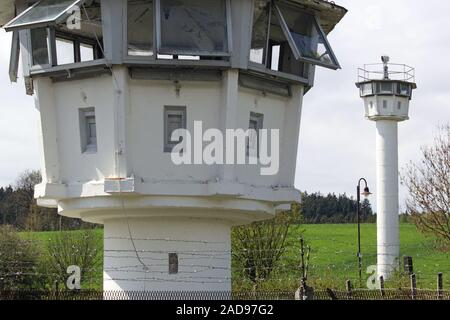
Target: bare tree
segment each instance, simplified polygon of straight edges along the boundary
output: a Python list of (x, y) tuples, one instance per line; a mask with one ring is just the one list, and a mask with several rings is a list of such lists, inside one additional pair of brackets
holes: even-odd
[(422, 160), (419, 164), (411, 163), (406, 167), (402, 178), (402, 182), (407, 188), (409, 192), (409, 197), (406, 203), (408, 213), (412, 216), (413, 220), (417, 226), (422, 232), (432, 234), (443, 241), (445, 250), (450, 250), (450, 123), (439, 127), (439, 134), (435, 138), (433, 145), (422, 148)]

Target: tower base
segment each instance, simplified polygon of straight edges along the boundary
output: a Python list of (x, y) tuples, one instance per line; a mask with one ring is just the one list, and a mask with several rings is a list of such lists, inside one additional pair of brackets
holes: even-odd
[(231, 223), (224, 220), (175, 217), (146, 217), (142, 218), (120, 218), (104, 221), (104, 291), (121, 291), (125, 292), (136, 291), (167, 292), (227, 292), (231, 291)]

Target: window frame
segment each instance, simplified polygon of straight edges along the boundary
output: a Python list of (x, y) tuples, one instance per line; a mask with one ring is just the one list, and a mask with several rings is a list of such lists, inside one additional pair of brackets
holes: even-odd
[(171, 114), (181, 114), (182, 118), (182, 125), (180, 129), (187, 129), (187, 106), (179, 106), (165, 105), (164, 108), (164, 118), (163, 139), (164, 153), (172, 153), (173, 149), (179, 142), (175, 142), (171, 141), (171, 132), (169, 136), (168, 127), (168, 116)]
[[(56, 51), (56, 38), (63, 39), (67, 41), (72, 41), (74, 45), (74, 63), (84, 63), (90, 61), (81, 61), (81, 44), (89, 45), (93, 47), (93, 55), (94, 61), (100, 59), (99, 53), (101, 50), (99, 45), (96, 40), (85, 37), (78, 35), (76, 35), (62, 31), (56, 30), (52, 28), (53, 32), (51, 41), (54, 46)], [(55, 65), (59, 65), (58, 64), (56, 55), (53, 60), (56, 62)], [(62, 63), (61, 66), (65, 66)]]
[(54, 41), (52, 41), (54, 35), (51, 29), (47, 27), (48, 28), (41, 28), (46, 30), (47, 36), (47, 48), (48, 64), (34, 64), (33, 51), (32, 35), (32, 31), (39, 28), (34, 29), (30, 29), (26, 30), (27, 34), (28, 50), (29, 59), (30, 63), (30, 71), (45, 69), (51, 68), (56, 65), (56, 50)]
[[(257, 125), (256, 134), (256, 140), (257, 138), (256, 145), (257, 143), (256, 157), (259, 158), (260, 156), (260, 132), (264, 127), (264, 115), (265, 114), (252, 111), (251, 110), (249, 117), (249, 126), (248, 124), (249, 130), (254, 130), (254, 129), (250, 127), (250, 122), (251, 124), (252, 120), (256, 120)], [(247, 142), (246, 153), (247, 157), (250, 157), (250, 136), (248, 136)]]
[(290, 46), (295, 58), (299, 61), (307, 62), (308, 63), (319, 66), (335, 70), (341, 69), (339, 62), (330, 44), (324, 31), (320, 24), (316, 15), (308, 13), (303, 10), (299, 9), (312, 17), (315, 26), (322, 37), (324, 39), (325, 45), (329, 51), (328, 53), (331, 57), (334, 63), (335, 64), (329, 64), (313, 59), (307, 57), (303, 57), (294, 40), (289, 29), (289, 27), (278, 4), (274, 4), (275, 13), (280, 23), (281, 28)]
[[(268, 19), (267, 33), (265, 38), (266, 41), (263, 54), (263, 59), (262, 63), (256, 62), (257, 61), (252, 61), (249, 56), (249, 63), (254, 64), (256, 64), (264, 66), (267, 68), (268, 57), (269, 51), (269, 46), (270, 38), (272, 13), (273, 7), (270, 1), (267, 1), (268, 6), (269, 10), (268, 11), (268, 15), (267, 19)], [(251, 44), (253, 40), (253, 34), (254, 20), (253, 22), (254, 16), (254, 7), (253, 5), (252, 12), (252, 21), (251, 23), (252, 33), (250, 41), (250, 47), (250, 51), (254, 49), (251, 46)]]
[[(80, 139), (81, 154), (94, 154), (98, 152), (98, 140), (97, 119), (95, 107), (89, 107), (87, 108), (79, 108), (79, 117)], [(95, 128), (96, 135), (95, 140), (95, 144), (91, 143), (90, 138), (88, 123), (89, 124), (88, 118), (94, 118), (96, 129)]]
[(156, 4), (155, 17), (156, 26), (155, 30), (156, 38), (156, 60), (158, 55), (175, 55), (190, 56), (209, 57), (231, 57), (233, 50), (232, 46), (233, 42), (232, 33), (233, 33), (232, 26), (232, 16), (231, 5), (230, 0), (225, 0), (225, 8), (227, 28), (227, 32), (228, 52), (215, 52), (207, 53), (198, 51), (178, 52), (175, 50), (161, 51), (161, 5), (160, 0), (154, 0)]
[(149, 56), (136, 56), (128, 54), (128, 0), (124, 0), (123, 3), (123, 13), (124, 11), (123, 18), (124, 22), (123, 23), (123, 56), (125, 61), (156, 61), (158, 53), (157, 52), (157, 48), (156, 44), (157, 40), (157, 34), (156, 30), (157, 26), (156, 20), (157, 12), (157, 2), (160, 0), (153, 0), (153, 15), (154, 13), (153, 22), (153, 54)]
[(67, 15), (68, 11), (85, 0), (73, 0), (71, 4), (69, 5), (60, 13), (53, 19), (46, 19), (33, 22), (23, 23), (22, 24), (14, 25), (15, 22), (20, 19), (31, 11), (35, 9), (43, 0), (39, 0), (10, 21), (3, 27), (7, 31), (11, 31), (23, 29), (31, 29), (48, 27), (56, 24), (63, 19), (64, 16)]
[(20, 38), (19, 31), (17, 30), (13, 32), (12, 39), (10, 56), (9, 71), (9, 78), (11, 82), (17, 82), (18, 77), (18, 73), (20, 54)]

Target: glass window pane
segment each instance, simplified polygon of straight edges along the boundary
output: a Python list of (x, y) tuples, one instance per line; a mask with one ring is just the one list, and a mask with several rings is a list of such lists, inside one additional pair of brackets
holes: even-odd
[(94, 52), (94, 47), (93, 45), (85, 44), (81, 43), (83, 44), (80, 44), (80, 58), (81, 62), (94, 60), (95, 57)]
[(46, 28), (39, 28), (37, 29), (32, 29), (31, 32), (32, 59), (33, 65), (50, 65), (49, 59), (48, 44), (48, 33)]
[(381, 85), (381, 92), (388, 93), (392, 93), (392, 83), (388, 82), (382, 82)]
[(263, 64), (265, 63), (265, 58), (267, 43), (270, 9), (270, 3), (266, 0), (256, 0), (254, 4), (253, 21), (252, 38), (250, 56), (250, 61)]
[(319, 28), (313, 15), (304, 12), (297, 8), (283, 5), (277, 5), (287, 25), (290, 34), (301, 57), (319, 62), (322, 64), (337, 68), (338, 64), (331, 53), (331, 49), (326, 42), (325, 36)]
[(227, 19), (226, 6), (226, 0), (161, 0), (161, 53), (200, 54), (205, 55), (227, 53), (228, 49)]
[(287, 40), (284, 34), (279, 20), (274, 10), (272, 10), (270, 25), (268, 53), (268, 61), (265, 63), (267, 68), (277, 71), (297, 75), (304, 76), (304, 67), (303, 62), (297, 61)]
[(154, 19), (153, 0), (128, 0), (128, 55), (135, 56), (149, 56), (153, 55), (153, 39)]
[(400, 84), (399, 83), (400, 89), (400, 94), (409, 96), (410, 94), (410, 86), (406, 84), (402, 84), (404, 83)]
[(68, 40), (59, 38), (56, 38), (56, 47), (57, 59), (58, 65), (73, 63), (75, 62), (74, 49), (74, 45), (73, 41)]
[(79, 0), (42, 0), (39, 2), (30, 9), (26, 11), (5, 26), (5, 28), (10, 28), (41, 23), (54, 22), (60, 15), (64, 13), (69, 9), (75, 4), (79, 2)]
[(369, 95), (373, 94), (372, 83), (366, 83), (361, 86), (361, 94), (362, 96)]

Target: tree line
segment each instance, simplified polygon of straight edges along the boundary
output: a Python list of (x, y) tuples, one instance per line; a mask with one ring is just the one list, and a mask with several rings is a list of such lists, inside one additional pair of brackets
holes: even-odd
[[(303, 222), (309, 224), (327, 224), (331, 223), (335, 224), (356, 223), (357, 221), (357, 201), (345, 194), (329, 194), (325, 196), (320, 193), (315, 193), (309, 194), (305, 191), (302, 195), (302, 200), (299, 206), (301, 214), (303, 218)], [(368, 223), (372, 223), (376, 222), (376, 216), (373, 211), (369, 200), (364, 198), (361, 202), (361, 222)]]
[(0, 187), (0, 225), (8, 225), (13, 226), (16, 230), (27, 231), (44, 231), (73, 230), (90, 227), (93, 225), (80, 221), (82, 220), (63, 217), (57, 214), (57, 209), (39, 207), (34, 196), (34, 187), (43, 180), (39, 171), (25, 171), (19, 175), (14, 184), (4, 187)]

